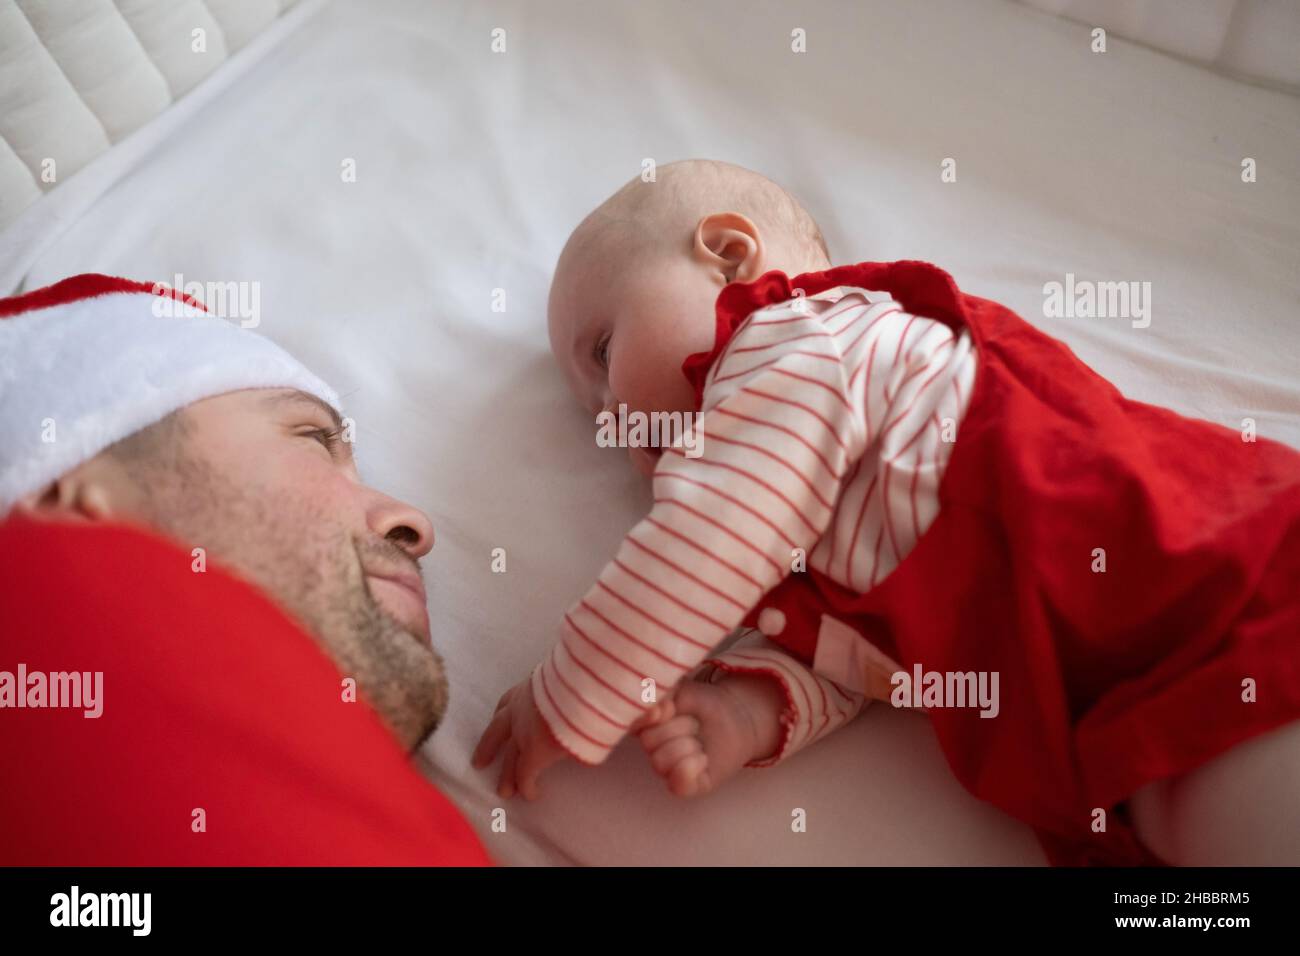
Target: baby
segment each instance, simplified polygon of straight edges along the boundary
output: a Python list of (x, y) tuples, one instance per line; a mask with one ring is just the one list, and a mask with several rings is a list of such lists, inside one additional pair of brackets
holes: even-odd
[[(952, 769), (968, 789), (1034, 827), (1055, 863), (1300, 861), (1297, 774), (1242, 803), (1222, 798), (1217, 780), (1300, 764), (1300, 599), (1300, 457), (1288, 448), (1126, 400), (1062, 346), (994, 303), (961, 294), (946, 274), (922, 262), (871, 263), (833, 268), (817, 223), (785, 190), (758, 174), (718, 161), (689, 161), (660, 167), (654, 182), (632, 181), (579, 224), (559, 259), (548, 305), (551, 346), (577, 398), (594, 413), (677, 413), (696, 423), (669, 446), (628, 448), (633, 465), (654, 479), (654, 504), (589, 591), (565, 616), (561, 639), (529, 678), (505, 694), (473, 757), (478, 767), (505, 753), (499, 792), (535, 798), (537, 775), (562, 758), (597, 765), (631, 731), (675, 795), (708, 793), (744, 767), (774, 765), (848, 722), (874, 697), (927, 710)], [(712, 653), (742, 624), (756, 629), (722, 653)]]

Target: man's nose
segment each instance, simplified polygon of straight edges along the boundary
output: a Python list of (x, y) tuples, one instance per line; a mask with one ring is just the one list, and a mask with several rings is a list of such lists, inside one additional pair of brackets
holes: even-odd
[(430, 519), (417, 508), (379, 493), (375, 493), (367, 517), (370, 529), (381, 536), (394, 542), (414, 558), (422, 557), (432, 549), (435, 538), (434, 530)]

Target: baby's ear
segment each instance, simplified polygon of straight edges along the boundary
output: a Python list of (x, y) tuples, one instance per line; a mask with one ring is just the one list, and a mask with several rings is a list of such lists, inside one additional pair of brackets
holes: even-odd
[(722, 273), (728, 282), (735, 281), (749, 282), (764, 272), (765, 253), (758, 227), (747, 217), (740, 213), (724, 212), (705, 215), (697, 225), (694, 243), (694, 253), (697, 259)]

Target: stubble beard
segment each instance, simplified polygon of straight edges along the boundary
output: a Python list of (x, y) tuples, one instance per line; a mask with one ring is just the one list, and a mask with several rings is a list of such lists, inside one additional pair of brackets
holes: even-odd
[(335, 663), (344, 677), (354, 678), (359, 689), (408, 753), (418, 747), (440, 724), (448, 704), (448, 687), (441, 655), (381, 608), (371, 593), (363, 573), (363, 557), (390, 556), (401, 549), (385, 539), (359, 540), (330, 521), (330, 517), (304, 500), (279, 501), (268, 489), (247, 488), (223, 478), (214, 464), (181, 455), (142, 483), (150, 525), (193, 547), (204, 547), (209, 557), (261, 589), (299, 621)]

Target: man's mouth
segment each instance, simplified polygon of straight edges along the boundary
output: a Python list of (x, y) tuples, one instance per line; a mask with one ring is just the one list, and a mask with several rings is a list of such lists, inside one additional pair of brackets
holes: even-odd
[(384, 573), (366, 572), (371, 594), (377, 603), (396, 620), (427, 644), (431, 642), (430, 624), (427, 606), (427, 598), (423, 582), (419, 575), (413, 572), (389, 571)]

